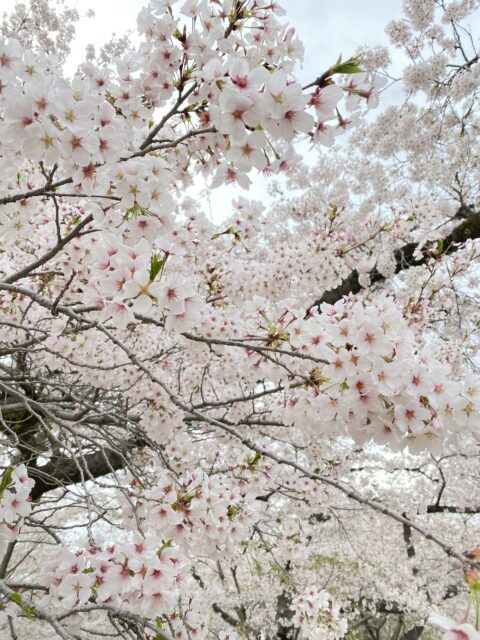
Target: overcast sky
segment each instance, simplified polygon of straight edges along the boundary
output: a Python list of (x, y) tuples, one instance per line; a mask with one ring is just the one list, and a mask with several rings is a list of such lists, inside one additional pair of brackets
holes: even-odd
[[(279, 0), (287, 12), (288, 21), (296, 28), (306, 47), (306, 69), (325, 66), (341, 52), (346, 56), (362, 44), (387, 44), (384, 28), (388, 21), (402, 14), (402, 0), (335, 0)], [(82, 13), (92, 7), (97, 15), (94, 20), (85, 20), (78, 30), (79, 52), (88, 41), (94, 39), (99, 42), (113, 31), (118, 34), (135, 27), (135, 21), (139, 8), (148, 3), (143, 0), (102, 0), (98, 2), (91, 0), (76, 0), (75, 4)]]
[[(296, 28), (306, 48), (305, 65), (300, 75), (302, 80), (310, 79), (328, 67), (342, 53), (344, 58), (354, 53), (359, 46), (365, 44), (371, 45), (388, 44), (384, 31), (385, 26), (392, 18), (401, 16), (402, 0), (335, 0), (279, 0), (287, 12), (288, 21)], [(90, 8), (94, 8), (97, 18), (83, 20), (78, 27), (76, 45), (73, 52), (74, 59), (81, 57), (88, 42), (100, 44), (113, 32), (121, 34), (130, 29), (135, 29), (136, 16), (139, 9), (148, 3), (144, 0), (76, 0), (74, 3), (83, 14)], [(4, 0), (1, 4), (12, 5), (14, 0)]]

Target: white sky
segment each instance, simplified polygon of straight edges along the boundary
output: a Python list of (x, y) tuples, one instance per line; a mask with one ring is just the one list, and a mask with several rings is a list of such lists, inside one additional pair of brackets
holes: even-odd
[[(388, 44), (384, 31), (385, 26), (393, 17), (400, 17), (402, 10), (402, 0), (335, 0), (280, 0), (282, 5), (286, 10), (289, 23), (296, 28), (306, 48), (305, 64), (300, 74), (302, 80), (312, 79), (324, 70), (342, 54), (344, 58), (349, 57), (361, 45)], [(83, 20), (77, 30), (77, 42), (73, 53), (75, 58), (81, 58), (87, 42), (98, 44), (107, 39), (112, 32), (122, 35), (127, 29), (136, 29), (136, 16), (140, 8), (146, 4), (146, 0), (75, 0), (74, 3), (82, 14), (92, 7), (96, 14), (96, 18)], [(14, 4), (14, 0), (3, 0), (0, 4), (6, 8)]]
[[(388, 41), (384, 32), (385, 26), (391, 19), (400, 17), (402, 13), (402, 0), (307, 0), (280, 0), (281, 5), (286, 9), (287, 15), (284, 19), (294, 26), (305, 46), (305, 61), (302, 69), (298, 71), (299, 80), (304, 83), (313, 80), (335, 62), (341, 53), (344, 60), (351, 56), (362, 45), (387, 45)], [(88, 9), (93, 9), (96, 15), (94, 19), (83, 18), (77, 26), (77, 34), (68, 65), (69, 74), (83, 60), (86, 44), (92, 43), (99, 47), (114, 33), (121, 35), (129, 30), (136, 31), (136, 17), (141, 7), (147, 4), (147, 0), (67, 0), (68, 4), (75, 5), (81, 14), (85, 15)], [(242, 189), (229, 186), (216, 190), (211, 196), (212, 210), (225, 212), (219, 216), (224, 216), (232, 198), (241, 195), (248, 195)], [(265, 201), (268, 197), (263, 179), (252, 175), (253, 185), (248, 196)], [(7, 11), (14, 6), (16, 0), (0, 0), (0, 11)], [(397, 54), (395, 69), (401, 68)]]

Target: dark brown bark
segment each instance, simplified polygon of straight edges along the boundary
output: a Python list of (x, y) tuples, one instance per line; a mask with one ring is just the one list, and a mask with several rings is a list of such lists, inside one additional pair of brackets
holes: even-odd
[(126, 456), (131, 454), (132, 449), (137, 445), (133, 443), (126, 443), (122, 452), (107, 448), (91, 453), (82, 455), (75, 459), (67, 457), (57, 458), (40, 467), (29, 467), (29, 475), (36, 481), (31, 493), (32, 500), (37, 500), (48, 491), (80, 482), (84, 480), (101, 477), (120, 469), (126, 467)]
[[(480, 215), (468, 208), (469, 215), (446, 236), (442, 239), (428, 243), (422, 248), (420, 257), (416, 259), (414, 255), (418, 247), (418, 243), (408, 243), (396, 250), (394, 254), (396, 266), (395, 275), (409, 268), (422, 265), (432, 258), (440, 258), (456, 251), (469, 239), (480, 238)], [(306, 313), (317, 306), (318, 310), (323, 303), (334, 304), (345, 296), (358, 293), (363, 288), (359, 281), (359, 273), (354, 269), (338, 286), (323, 293), (309, 308)], [(370, 281), (372, 285), (387, 280), (375, 267), (370, 273)], [(455, 217), (459, 218), (466, 211), (463, 205), (458, 211)]]

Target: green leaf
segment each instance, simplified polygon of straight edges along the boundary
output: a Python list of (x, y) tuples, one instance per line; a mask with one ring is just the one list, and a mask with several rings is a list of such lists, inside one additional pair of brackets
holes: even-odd
[(2, 476), (2, 478), (0, 484), (0, 497), (2, 497), (5, 490), (11, 483), (12, 479), (12, 474), (14, 469), (15, 468), (11, 466), (6, 468)]
[(20, 606), (24, 603), (23, 602), (20, 595), (16, 592), (12, 592), (9, 596), (9, 599), (14, 602)]
[(150, 277), (150, 282), (153, 282), (159, 273), (162, 273), (167, 260), (167, 255), (160, 259), (156, 253), (151, 257), (150, 264), (150, 269), (149, 273)]
[(436, 256), (440, 255), (443, 251), (444, 247), (444, 244), (443, 239), (439, 239), (437, 242), (437, 246), (433, 253)]
[(250, 466), (256, 466), (260, 460), (262, 456), (258, 451), (254, 455), (250, 456), (248, 456), (246, 461), (249, 467)]
[(22, 601), (21, 595), (16, 592), (9, 593), (9, 599), (14, 602), (21, 607), (24, 614), (30, 619), (36, 618), (36, 613), (34, 609)]
[[(164, 625), (161, 619), (162, 618), (157, 617), (155, 623), (156, 627), (161, 631), (164, 627)], [(160, 631), (156, 634), (156, 640), (165, 640), (165, 635)]]
[(133, 206), (128, 209), (127, 209), (126, 213), (127, 217), (129, 216), (133, 218), (139, 214), (144, 212), (139, 205), (135, 203)]
[(164, 550), (172, 547), (172, 540), (167, 540), (167, 541), (163, 543), (159, 549), (157, 551), (157, 555), (160, 556), (163, 551)]
[(335, 204), (328, 216), (329, 221), (333, 221), (336, 217), (338, 212), (338, 208)]
[(227, 516), (231, 522), (241, 511), (240, 508), (234, 505), (230, 504), (227, 509)]
[(360, 73), (363, 71), (360, 65), (360, 61), (355, 58), (351, 58), (343, 62), (341, 61), (341, 57), (337, 62), (331, 69), (331, 74), (349, 74)]
[(361, 73), (362, 69), (356, 64), (350, 63), (344, 63), (337, 68), (335, 72), (337, 73), (348, 74)]

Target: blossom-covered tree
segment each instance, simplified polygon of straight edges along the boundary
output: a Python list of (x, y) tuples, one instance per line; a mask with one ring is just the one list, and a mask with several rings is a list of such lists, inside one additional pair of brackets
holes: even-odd
[[(386, 26), (391, 42), (407, 56), (401, 104), (372, 112), (390, 80), (388, 50), (370, 46), (335, 61), (303, 87), (294, 76), (304, 48), (276, 0), (151, 0), (138, 17), (139, 40), (113, 39), (97, 54), (92, 46), (71, 79), (63, 70), (78, 13), (44, 0), (32, 0), (4, 18), (0, 46), (0, 544), (0, 637), (83, 639), (191, 640), (195, 638), (371, 639), (414, 640), (444, 632), (447, 639), (480, 639), (478, 448), (480, 440), (480, 383), (478, 361), (480, 223), (479, 56), (472, 23), (480, 16), (478, 0), (405, 0), (404, 17)], [(202, 181), (210, 189), (240, 185), (246, 193), (212, 218), (200, 194)], [(269, 178), (272, 206), (247, 198), (253, 175)], [(300, 155), (308, 144), (319, 153), (316, 163)]]

